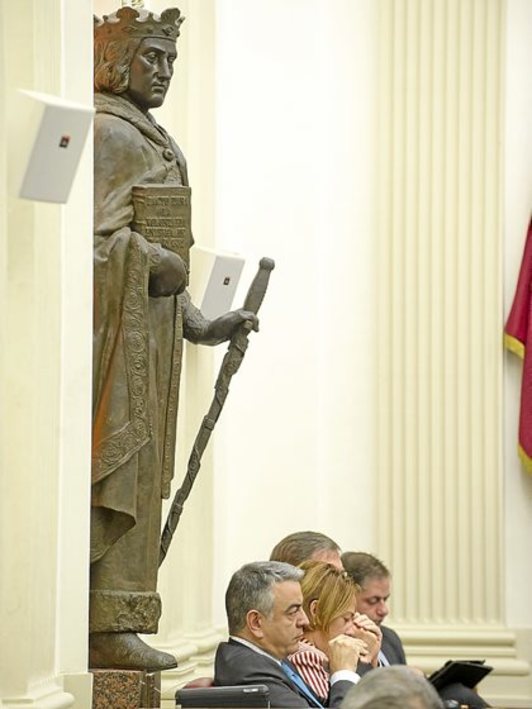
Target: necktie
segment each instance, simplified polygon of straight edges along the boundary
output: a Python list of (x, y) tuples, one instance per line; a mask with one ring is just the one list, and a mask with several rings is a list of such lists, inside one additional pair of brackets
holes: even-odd
[(292, 682), (310, 702), (311, 706), (316, 707), (323, 708), (323, 706), (314, 695), (310, 689), (305, 683), (301, 677), (293, 668), (289, 662), (283, 660), (281, 663), (282, 668), (285, 673)]
[(389, 666), (390, 664), (388, 660), (382, 651), (383, 650), (379, 650), (378, 658), (379, 666), (384, 667)]

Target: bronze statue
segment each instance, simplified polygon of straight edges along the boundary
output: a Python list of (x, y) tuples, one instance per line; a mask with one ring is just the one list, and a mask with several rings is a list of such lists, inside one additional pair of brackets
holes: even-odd
[[(148, 112), (163, 103), (171, 80), (182, 16), (176, 7), (163, 12), (160, 17), (150, 12), (125, 7), (95, 23), (94, 219), (95, 223), (94, 262), (93, 471), (92, 488), (90, 619), (90, 667), (160, 670), (176, 666), (175, 658), (144, 643), (136, 633), (156, 633), (162, 608), (157, 590), (162, 498), (168, 497), (173, 473), (179, 385), (183, 337), (195, 343), (214, 345), (230, 338), (244, 321), (257, 330), (257, 316), (245, 309), (234, 311), (208, 322), (192, 303), (186, 289), (188, 273), (187, 256), (192, 240), (190, 232), (189, 193), (185, 158), (175, 142)], [(168, 231), (178, 236), (179, 248), (162, 246), (156, 235), (168, 236)]]

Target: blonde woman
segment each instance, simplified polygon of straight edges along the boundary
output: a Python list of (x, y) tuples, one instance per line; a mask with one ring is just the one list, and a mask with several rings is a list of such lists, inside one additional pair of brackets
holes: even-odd
[(288, 658), (320, 700), (326, 701), (329, 691), (329, 658), (331, 646), (343, 636), (357, 638), (360, 648), (360, 661), (376, 667), (382, 638), (379, 628), (369, 618), (356, 612), (356, 595), (357, 587), (346, 572), (326, 563), (318, 561), (306, 561), (299, 566), (306, 573), (300, 582), (303, 595), (303, 608), (309, 620), (309, 624), (297, 651)]

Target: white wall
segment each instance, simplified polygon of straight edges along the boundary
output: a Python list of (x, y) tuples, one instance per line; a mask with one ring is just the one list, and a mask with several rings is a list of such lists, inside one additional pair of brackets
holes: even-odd
[[(277, 262), (261, 312), (261, 332), (251, 340), (246, 358), (232, 386), (216, 441), (215, 601), (218, 621), (223, 622), (222, 597), (229, 576), (242, 562), (268, 557), (272, 546), (288, 532), (308, 528), (327, 532), (345, 548), (372, 546), (373, 319), (373, 101), (375, 2), (276, 0), (266, 3), (221, 0), (217, 5), (217, 164), (216, 243), (222, 248), (240, 252), (249, 259), (241, 283), (248, 286), (261, 256), (269, 256)], [(242, 286), (236, 305), (242, 302), (246, 289)]]
[[(88, 138), (72, 191), (67, 204), (62, 210), (61, 269), (62, 300), (61, 365), (61, 413), (59, 425), (60, 449), (59, 460), (60, 476), (58, 596), (57, 600), (58, 612), (56, 659), (60, 673), (78, 673), (86, 668), (88, 648), (85, 636), (88, 626), (88, 558), (90, 503), (91, 415), (92, 395), (91, 371), (92, 363), (92, 258), (93, 252), (92, 231), (92, 130)], [(92, 23), (92, 0), (73, 3), (66, 1), (62, 3), (62, 26), (70, 29), (61, 36), (64, 58), (60, 92), (71, 100), (92, 106), (92, 81), (85, 68), (92, 65), (92, 33), (88, 26)]]

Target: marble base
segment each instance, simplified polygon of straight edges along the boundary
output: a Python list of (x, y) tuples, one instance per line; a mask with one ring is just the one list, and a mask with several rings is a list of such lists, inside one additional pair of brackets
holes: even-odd
[(92, 709), (150, 709), (160, 707), (161, 681), (160, 672), (151, 673), (145, 671), (93, 669), (92, 671), (94, 679), (93, 684), (93, 694)]

